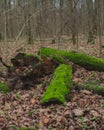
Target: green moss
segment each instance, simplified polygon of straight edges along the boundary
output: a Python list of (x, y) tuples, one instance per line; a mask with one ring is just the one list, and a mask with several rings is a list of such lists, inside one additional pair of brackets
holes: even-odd
[(0, 67), (0, 72), (4, 71), (3, 70), (3, 67)]
[(67, 55), (68, 58), (73, 62), (74, 62), (74, 63), (86, 68), (87, 69), (97, 70), (100, 71), (104, 71), (104, 60), (100, 58), (98, 58), (91, 56), (81, 53), (72, 53), (68, 52)]
[(40, 55), (33, 54), (25, 53), (24, 52), (24, 57), (26, 58), (31, 57), (38, 58), (36, 59), (42, 60)]
[(42, 104), (44, 104), (48, 102), (55, 101), (56, 101), (63, 104), (65, 101), (66, 97), (71, 90), (71, 86), (72, 72), (72, 67), (68, 65), (62, 64), (55, 70), (55, 71), (52, 79), (49, 86), (48, 87), (41, 101)]
[(65, 63), (66, 62), (64, 58), (64, 55), (61, 54), (60, 51), (49, 48), (41, 48), (40, 50), (40, 54), (45, 56), (48, 57), (53, 58), (61, 63)]
[(4, 83), (0, 82), (0, 92), (5, 93), (9, 92), (10, 90), (10, 88)]
[(104, 48), (104, 44), (102, 44), (102, 48)]
[(100, 71), (104, 71), (104, 59), (94, 57), (86, 54), (74, 52), (70, 52), (58, 50), (53, 49), (49, 48), (41, 48), (40, 51), (41, 55), (44, 55), (48, 57), (53, 57), (51, 56), (56, 57), (56, 55), (58, 60), (58, 57), (60, 61), (60, 57), (64, 62), (65, 58), (67, 58), (71, 61), (74, 62), (74, 63), (86, 68), (87, 69), (97, 70)]
[(17, 129), (20, 130), (36, 130), (33, 128), (19, 128), (21, 129)]

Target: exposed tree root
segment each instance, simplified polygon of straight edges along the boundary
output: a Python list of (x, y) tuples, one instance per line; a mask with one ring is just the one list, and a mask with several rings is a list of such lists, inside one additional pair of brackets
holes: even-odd
[(1, 75), (1, 77), (4, 77), (5, 79), (6, 84), (11, 88), (13, 89), (18, 87), (16, 87), (16, 84), (20, 83), (20, 85), (17, 85), (19, 88), (23, 89), (27, 89), (33, 86), (40, 80), (37, 80), (41, 77), (43, 77), (48, 74), (52, 73), (57, 66), (59, 65), (58, 61), (57, 61), (53, 59), (46, 58), (45, 56), (40, 57), (39, 55), (27, 54), (23, 53), (19, 53), (12, 59), (11, 60), (11, 64), (12, 64), (11, 66), (7, 65), (3, 62), (2, 58), (0, 58), (0, 59), (2, 63), (7, 69), (7, 73), (5, 76), (2, 72)]

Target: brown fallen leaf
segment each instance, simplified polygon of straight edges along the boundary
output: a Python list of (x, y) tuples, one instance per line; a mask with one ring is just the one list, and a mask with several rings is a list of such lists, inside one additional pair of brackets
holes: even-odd
[(95, 117), (99, 117), (101, 115), (95, 110), (91, 110), (90, 113), (92, 115)]
[(78, 78), (74, 77), (73, 80), (73, 82), (78, 82), (80, 84), (84, 81), (80, 78)]
[(92, 93), (91, 91), (85, 90), (80, 91), (84, 94), (89, 95), (93, 94)]
[(71, 126), (70, 125), (69, 130), (75, 130), (74, 127), (75, 126)]
[(16, 73), (19, 73), (20, 71), (19, 67), (18, 69), (17, 67), (15, 70)]
[(49, 118), (45, 117), (43, 121), (45, 123), (43, 124), (48, 124), (49, 122)]
[(37, 101), (35, 101), (37, 100), (33, 98), (29, 101), (33, 104), (36, 104)]
[(80, 117), (78, 116), (83, 116), (83, 114), (84, 114), (82, 109), (78, 108), (80, 109), (74, 109), (73, 112), (75, 115), (75, 116)]
[(7, 122), (7, 121), (4, 117), (0, 116), (0, 128), (3, 128)]

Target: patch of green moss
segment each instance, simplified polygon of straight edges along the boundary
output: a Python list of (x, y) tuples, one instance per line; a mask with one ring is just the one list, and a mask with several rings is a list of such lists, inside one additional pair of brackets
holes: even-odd
[(0, 92), (5, 93), (9, 92), (10, 90), (10, 88), (4, 83), (0, 82)]
[(3, 67), (0, 67), (0, 72), (4, 71), (3, 70)]
[(95, 92), (100, 93), (102, 93), (104, 96), (104, 86), (96, 86), (95, 88)]
[(104, 59), (94, 57), (86, 54), (75, 52), (69, 52), (60, 50), (56, 50), (51, 48), (41, 48), (40, 51), (41, 54), (46, 56), (49, 57), (53, 57), (51, 56), (56, 57), (57, 55), (57, 59), (60, 60), (60, 56), (61, 57), (63, 61), (66, 56), (67, 59), (68, 57), (70, 61), (74, 62), (74, 63), (86, 68), (87, 69), (97, 70), (100, 71), (104, 71)]
[[(31, 58), (35, 58), (37, 62), (38, 61), (42, 63), (43, 61), (40, 55), (37, 55), (25, 53), (24, 56), (25, 59), (28, 59), (30, 57)], [(34, 66), (35, 68), (35, 63), (34, 62), (31, 64), (33, 68)]]
[(102, 48), (104, 48), (104, 44), (102, 44)]
[(63, 104), (65, 102), (66, 98), (66, 97), (71, 90), (71, 86), (72, 72), (72, 67), (68, 65), (62, 64), (55, 70), (55, 71), (52, 79), (49, 86), (48, 87), (41, 101), (42, 105), (43, 104), (53, 101), (56, 101)]
[(41, 61), (42, 60), (40, 55), (35, 55), (37, 54), (33, 55), (35, 54), (24, 53), (24, 56), (25, 58), (32, 57), (39, 59)]
[(17, 129), (20, 130), (36, 130), (33, 128), (19, 128), (21, 129)]

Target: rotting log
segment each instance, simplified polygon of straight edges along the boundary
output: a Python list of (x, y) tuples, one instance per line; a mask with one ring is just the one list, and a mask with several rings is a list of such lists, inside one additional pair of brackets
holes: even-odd
[(84, 84), (80, 86), (79, 85), (79, 89), (85, 89), (91, 91), (95, 92), (93, 93), (97, 93), (103, 95), (104, 95), (104, 86), (100, 86), (91, 84), (89, 83), (85, 83), (87, 84)]
[(43, 97), (41, 101), (41, 104), (51, 103), (52, 102), (56, 102), (64, 104), (65, 101), (68, 94), (70, 93), (71, 89), (72, 72), (72, 67), (69, 65), (62, 64), (58, 67), (57, 67), (55, 71), (52, 79), (50, 83), (50, 84), (46, 90), (45, 95), (44, 93)]
[(5, 83), (1, 82), (0, 83), (0, 92), (2, 93), (6, 93), (10, 91), (10, 89)]
[(15, 71), (19, 77), (23, 78), (28, 77), (34, 80), (36, 78), (45, 74), (48, 74), (53, 71), (54, 67), (54, 63), (50, 59), (45, 57), (46, 56), (42, 56), (40, 57), (39, 55), (27, 54), (23, 53), (19, 53), (14, 57), (16, 58), (11, 59), (11, 64), (12, 62)]
[(50, 48), (40, 48), (39, 54), (40, 53), (42, 55), (49, 57), (52, 57), (60, 61), (60, 58), (62, 62), (66, 60), (64, 59), (67, 58), (74, 63), (79, 65), (89, 70), (91, 70), (104, 71), (104, 59), (98, 58), (96, 58), (96, 57), (81, 53), (75, 52), (71, 52), (59, 50), (57, 50)]
[(39, 83), (39, 78), (40, 78), (48, 74), (52, 73), (59, 63), (56, 61), (51, 59), (44, 56), (34, 55), (35, 54), (22, 53), (18, 53), (12, 60), (11, 58), (11, 62), (13, 65), (14, 71), (17, 77), (20, 77), (18, 78), (22, 81), (23, 87), (21, 88), (26, 89), (27, 89), (33, 86), (34, 86), (35, 83)]
[[(12, 81), (13, 82), (9, 82), (9, 84), (14, 90), (14, 84), (16, 85), (17, 83), (17, 86), (21, 86), (21, 89), (27, 89), (33, 86), (34, 86), (35, 83), (40, 83), (40, 78), (44, 77), (46, 75), (53, 73), (54, 69), (60, 64), (57, 60), (50, 58), (44, 57), (46, 56), (41, 56), (33, 54), (23, 53), (18, 53), (15, 57), (11, 59), (11, 66), (6, 64), (6, 62), (5, 64), (0, 56), (0, 60), (2, 64), (3, 65), (7, 68), (7, 72), (5, 77), (4, 76), (1, 72), (1, 76), (5, 78), (7, 82), (8, 84), (8, 81)], [(22, 85), (18, 85), (19, 82)]]

